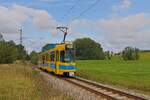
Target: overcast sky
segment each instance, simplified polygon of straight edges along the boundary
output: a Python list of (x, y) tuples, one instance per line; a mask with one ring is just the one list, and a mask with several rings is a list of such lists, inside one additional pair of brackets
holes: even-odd
[(0, 0), (0, 31), (3, 35), (6, 40), (13, 40), (17, 43), (19, 43), (19, 29), (22, 28), (23, 30), (23, 44), (30, 53), (33, 50), (40, 51), (42, 46), (47, 43), (54, 43), (61, 42), (63, 38), (63, 34), (55, 29), (56, 26), (64, 25), (69, 27), (69, 33), (67, 37), (68, 41), (76, 39), (76, 38), (89, 37), (100, 43), (105, 50), (119, 51), (123, 49), (123, 48), (127, 46), (131, 46), (136, 47), (142, 49), (150, 49), (150, 8), (149, 3), (150, 5), (150, 0), (101, 0), (91, 9), (86, 12), (82, 16), (78, 17), (81, 13), (83, 11), (93, 4), (96, 0)]

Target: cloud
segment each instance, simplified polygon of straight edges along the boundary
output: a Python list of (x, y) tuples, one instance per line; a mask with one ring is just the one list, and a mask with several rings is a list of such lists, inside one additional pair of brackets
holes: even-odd
[(11, 10), (10, 8), (5, 8), (7, 7), (0, 6), (0, 16), (1, 14), (0, 19), (0, 32), (9, 33), (15, 33), (22, 25), (27, 19), (27, 15), (19, 13), (15, 9)]
[[(128, 43), (131, 39), (131, 43), (133, 39), (136, 40), (138, 35), (142, 33), (143, 33), (143, 31), (147, 30), (146, 27), (150, 27), (150, 18), (149, 14), (143, 13), (138, 13), (138, 14), (126, 16), (127, 17), (122, 17), (116, 18), (115, 16), (115, 18), (100, 20), (98, 23), (98, 24), (102, 29), (103, 27), (103, 33), (104, 31), (106, 35), (110, 37), (110, 40), (115, 41), (119, 40), (121, 43), (120, 39), (122, 39), (123, 42)], [(148, 33), (144, 33), (144, 35), (148, 35)]]
[[(104, 48), (108, 50), (118, 51), (126, 46), (135, 46), (139, 48), (146, 49), (150, 49), (150, 13), (136, 13), (138, 14), (134, 14), (125, 16), (118, 16), (95, 20), (96, 21), (85, 19), (78, 19), (68, 23), (69, 25), (69, 33), (73, 33), (68, 35), (69, 40), (72, 39), (84, 37), (90, 37), (103, 45)], [(52, 35), (55, 35), (57, 31), (56, 32), (55, 26), (62, 24), (58, 22), (53, 17), (53, 16), (45, 10), (42, 10), (28, 7), (19, 5), (13, 5), (10, 7), (0, 6), (0, 31), (5, 35), (3, 36), (9, 39), (15, 39), (15, 36), (18, 42), (19, 36), (13, 33), (18, 33), (18, 29), (24, 27), (24, 23), (25, 25), (29, 20), (32, 25), (37, 31), (50, 31)], [(30, 51), (36, 48), (41, 48), (42, 45), (51, 41), (49, 41), (45, 39), (40, 39), (41, 43), (37, 42), (34, 43), (32, 42), (27, 43), (26, 46), (28, 49)], [(120, 8), (128, 8), (132, 5), (131, 4), (127, 6), (127, 3), (122, 3), (125, 5)], [(58, 34), (57, 37), (61, 38), (62, 34)], [(52, 41), (57, 38), (53, 37)]]
[(112, 17), (111, 19), (107, 19), (101, 20), (99, 21), (99, 25), (100, 23), (102, 27), (111, 30), (113, 32), (119, 32), (117, 31), (121, 32), (119, 31), (128, 32), (129, 32), (133, 30), (137, 30), (144, 27), (150, 23), (150, 18), (149, 14), (143, 13), (139, 13), (137, 14), (131, 15), (124, 17)]
[[(116, 49), (122, 48), (129, 45), (132, 46), (136, 46), (142, 49), (146, 49), (149, 48), (150, 50), (150, 46), (144, 46), (145, 44), (149, 44), (150, 42), (149, 37), (150, 39), (150, 32), (149, 34), (150, 30), (149, 28), (150, 26), (150, 16), (146, 16), (146, 14), (138, 14), (134, 16), (131, 16), (125, 17), (119, 20), (119, 22), (114, 23), (114, 24), (107, 27), (108, 26), (105, 26), (105, 30), (107, 31), (106, 33), (109, 39), (108, 39), (110, 44), (112, 45), (116, 45), (120, 46)], [(126, 20), (126, 22), (121, 22), (124, 20)]]
[[(79, 31), (83, 30), (90, 30), (94, 28), (90, 26), (93, 26), (94, 25), (93, 21), (88, 20), (84, 19), (76, 19), (78, 20), (73, 20), (73, 21), (69, 23), (69, 27), (70, 33), (75, 34), (76, 34), (77, 30), (80, 29)], [(79, 32), (79, 33), (80, 33), (81, 32)]]
[(54, 27), (58, 24), (57, 20), (56, 22), (50, 14), (49, 16), (49, 13), (45, 11), (38, 11), (34, 12), (35, 13), (31, 16), (33, 16), (33, 25), (37, 27), (39, 29), (45, 29), (46, 30)]
[(53, 27), (54, 27), (58, 24), (55, 20), (47, 11), (43, 10), (42, 10), (31, 8), (24, 6), (16, 5), (12, 5), (14, 6), (8, 7), (0, 6), (0, 32), (7, 33), (17, 33), (19, 28), (22, 28), (25, 23), (30, 20), (32, 24), (36, 29), (41, 30), (49, 30)]
[(142, 49), (150, 49), (150, 14), (148, 13), (139, 13), (131, 15), (130, 15), (123, 17), (114, 17), (102, 19), (100, 19), (96, 21), (84, 20), (86, 19), (81, 20), (77, 20), (71, 23), (70, 27), (71, 27), (73, 32), (74, 31), (81, 29), (79, 28), (84, 28), (90, 30), (91, 34), (86, 34), (86, 31), (84, 34), (93, 38), (98, 41), (98, 42), (103, 43), (104, 47), (108, 50), (118, 51), (118, 50), (122, 49), (127, 46), (134, 46), (138, 47)]
[(132, 6), (130, 5), (132, 5), (131, 0), (121, 0), (121, 3), (117, 4), (118, 5), (113, 5), (112, 9), (115, 13), (116, 12), (128, 9)]
[[(51, 14), (50, 14), (45, 10), (36, 9), (24, 6), (14, 4), (14, 5), (8, 7), (2, 6), (0, 6), (0, 31), (3, 35), (6, 40), (13, 40), (18, 43), (19, 43), (19, 29), (22, 28), (27, 27), (24, 25), (32, 24), (29, 26), (33, 27), (32, 31), (35, 30), (36, 32), (40, 32), (42, 33), (46, 32), (50, 32), (53, 37), (55, 36), (56, 32), (57, 32), (55, 28), (59, 23), (53, 18)], [(39, 49), (47, 40), (44, 39), (40, 40), (42, 42), (40, 43), (39, 44), (39, 39), (32, 40), (36, 43), (32, 43), (32, 42), (28, 40), (29, 41), (24, 41), (24, 44), (29, 52), (36, 49), (36, 50), (40, 50)]]

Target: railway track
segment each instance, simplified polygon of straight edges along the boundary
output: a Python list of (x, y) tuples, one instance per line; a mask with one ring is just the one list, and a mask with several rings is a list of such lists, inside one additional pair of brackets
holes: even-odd
[(139, 96), (124, 92), (119, 90), (104, 86), (104, 85), (97, 84), (93, 82), (91, 82), (87, 80), (75, 77), (76, 78), (63, 78), (64, 80), (68, 82), (78, 86), (86, 90), (92, 92), (90, 93), (95, 93), (96, 95), (101, 96), (101, 97), (106, 99), (107, 100), (149, 100), (144, 97)]
[[(148, 97), (138, 96), (134, 94), (129, 93), (116, 89), (110, 87), (97, 83), (91, 81), (78, 77), (67, 78), (65, 77), (58, 77), (59, 79), (63, 79), (63, 80), (75, 85), (86, 90), (99, 96), (103, 98), (105, 99), (103, 100), (150, 100), (150, 98)], [(42, 71), (44, 70), (39, 69)], [(45, 73), (47, 73), (46, 71)]]

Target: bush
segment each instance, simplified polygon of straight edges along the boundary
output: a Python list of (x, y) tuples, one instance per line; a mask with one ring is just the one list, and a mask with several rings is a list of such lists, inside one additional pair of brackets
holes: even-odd
[(34, 51), (32, 51), (30, 55), (30, 59), (31, 63), (37, 65), (38, 63), (38, 53)]
[(130, 47), (127, 47), (123, 50), (122, 55), (123, 59), (126, 60), (138, 60), (139, 58), (139, 49)]

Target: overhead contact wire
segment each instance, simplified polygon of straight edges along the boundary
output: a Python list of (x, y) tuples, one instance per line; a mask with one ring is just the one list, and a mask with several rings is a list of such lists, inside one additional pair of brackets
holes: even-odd
[(77, 19), (87, 12), (100, 2), (102, 0), (96, 0), (95, 2), (86, 9), (81, 12), (78, 16), (72, 19), (72, 21)]

